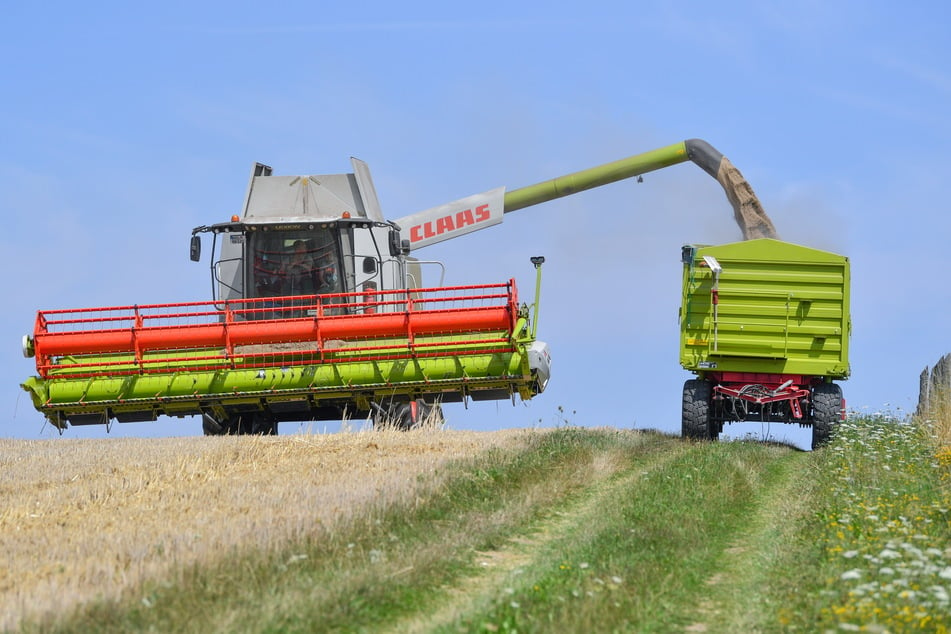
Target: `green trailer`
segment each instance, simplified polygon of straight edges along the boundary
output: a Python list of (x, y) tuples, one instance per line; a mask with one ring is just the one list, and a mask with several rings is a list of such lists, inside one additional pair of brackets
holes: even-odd
[(716, 246), (686, 245), (682, 249), (683, 277), (680, 316), (680, 364), (696, 376), (685, 383), (683, 392), (682, 435), (689, 438), (716, 440), (726, 423), (754, 421), (792, 423), (812, 428), (813, 449), (827, 442), (837, 422), (845, 415), (841, 389), (834, 381), (846, 379), (850, 373), (848, 355), (851, 326), (849, 306), (850, 271), (848, 257), (773, 239), (758, 239)]

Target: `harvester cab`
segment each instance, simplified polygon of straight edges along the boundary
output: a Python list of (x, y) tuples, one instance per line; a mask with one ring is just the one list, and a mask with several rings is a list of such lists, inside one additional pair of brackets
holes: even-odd
[(383, 218), (368, 168), (362, 161), (353, 158), (354, 173), (316, 176), (274, 176), (271, 167), (255, 162), (249, 181), (242, 214), (233, 216), (230, 222), (194, 228), (192, 236), (191, 258), (198, 262), (201, 251), (200, 233), (211, 233), (213, 237), (211, 268), (214, 298), (222, 300), (364, 293), (421, 286), (418, 270), (406, 256), (408, 248), (401, 244), (399, 227)]

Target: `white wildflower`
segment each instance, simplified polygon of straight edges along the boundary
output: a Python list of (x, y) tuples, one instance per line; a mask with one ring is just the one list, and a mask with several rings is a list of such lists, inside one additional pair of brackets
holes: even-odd
[(948, 590), (941, 586), (936, 585), (929, 588), (936, 600), (942, 603), (947, 603), (951, 600), (951, 596), (949, 596)]
[(852, 569), (841, 574), (840, 577), (841, 580), (853, 580), (861, 578), (861, 571), (857, 569)]

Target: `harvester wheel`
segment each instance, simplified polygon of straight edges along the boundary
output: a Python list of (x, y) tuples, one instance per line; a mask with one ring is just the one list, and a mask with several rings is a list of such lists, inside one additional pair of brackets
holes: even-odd
[(227, 429), (220, 424), (213, 418), (210, 416), (206, 415), (202, 417), (202, 428), (205, 436), (217, 436), (227, 434)]
[(690, 379), (685, 382), (683, 390), (682, 411), (682, 437), (691, 439), (704, 440), (715, 440), (718, 434), (714, 433), (711, 417), (712, 383), (708, 381), (699, 379)]
[(202, 424), (204, 434), (209, 436), (226, 435), (277, 435), (277, 423), (259, 414), (247, 413), (245, 414), (235, 414), (220, 423), (208, 417), (204, 418)]
[(251, 434), (256, 435), (277, 435), (277, 428), (278, 426), (276, 422), (260, 415), (254, 415), (251, 422)]
[(394, 429), (404, 431), (423, 426), (441, 427), (445, 421), (442, 409), (440, 404), (427, 404), (421, 398), (409, 403), (393, 403), (382, 413), (378, 413), (374, 418), (374, 429)]
[(841, 388), (833, 383), (820, 383), (813, 388), (812, 399), (812, 450), (817, 449), (828, 443), (836, 425), (840, 422), (842, 413), (842, 395)]
[(420, 411), (416, 425), (437, 428), (441, 428), (446, 422), (444, 414), (440, 403), (436, 403), (431, 405), (420, 401), (421, 406)]

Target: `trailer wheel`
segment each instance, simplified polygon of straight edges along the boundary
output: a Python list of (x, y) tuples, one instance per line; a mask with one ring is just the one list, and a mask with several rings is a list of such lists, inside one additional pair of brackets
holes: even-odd
[(841, 419), (842, 405), (842, 395), (841, 388), (833, 383), (820, 383), (813, 388), (812, 399), (812, 450), (817, 449), (828, 443), (835, 427)]
[(711, 415), (712, 385), (709, 381), (698, 379), (686, 380), (683, 390), (682, 411), (682, 437), (699, 440), (715, 440), (719, 434), (714, 432)]

